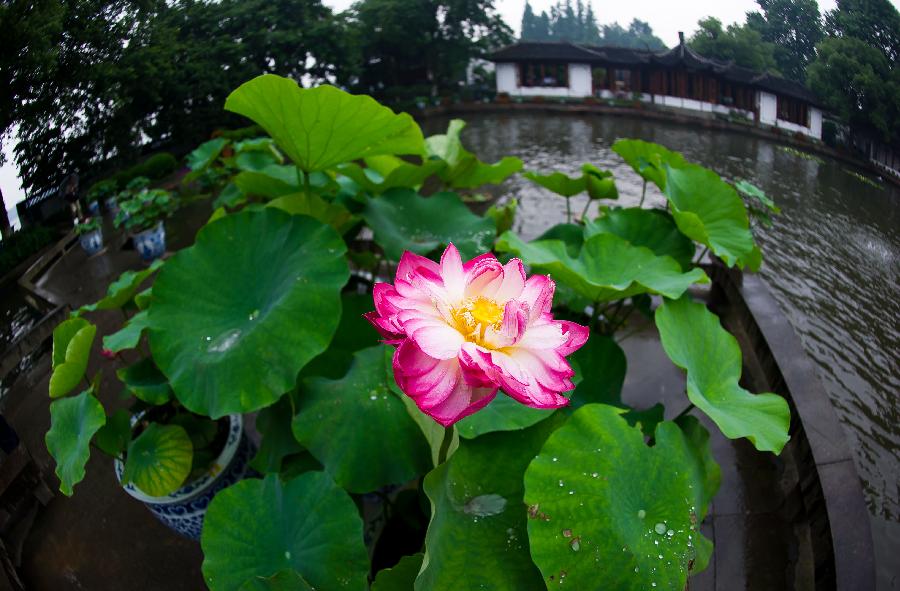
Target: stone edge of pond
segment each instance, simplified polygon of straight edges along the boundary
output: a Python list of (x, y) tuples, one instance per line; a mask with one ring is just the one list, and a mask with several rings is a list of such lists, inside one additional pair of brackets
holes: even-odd
[(870, 518), (862, 486), (855, 467), (854, 454), (829, 398), (795, 331), (760, 277), (754, 274), (743, 275), (716, 265), (707, 269), (718, 292), (716, 297), (724, 299), (737, 315), (752, 344), (756, 357), (773, 391), (785, 397), (791, 408), (790, 442), (800, 470), (800, 494), (804, 511), (812, 532), (816, 589), (854, 590), (875, 588), (875, 560)]
[(737, 132), (785, 144), (839, 160), (881, 178), (885, 184), (900, 187), (900, 178), (885, 171), (878, 167), (847, 152), (830, 147), (821, 142), (803, 138), (798, 139), (794, 134), (782, 131), (778, 128), (761, 127), (756, 124), (744, 124), (712, 117), (705, 113), (697, 113), (656, 105), (644, 105), (640, 107), (612, 106), (599, 103), (559, 103), (551, 99), (546, 102), (531, 101), (502, 103), (455, 103), (430, 107), (412, 112), (416, 119), (421, 120), (444, 116), (475, 114), (543, 113), (586, 115), (603, 115), (637, 117), (693, 126), (699, 126), (708, 129)]

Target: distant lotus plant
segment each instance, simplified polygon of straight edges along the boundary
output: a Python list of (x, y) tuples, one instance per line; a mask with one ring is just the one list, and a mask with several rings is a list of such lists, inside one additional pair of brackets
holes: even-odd
[(522, 261), (513, 258), (504, 266), (489, 252), (463, 264), (457, 249), (450, 243), (438, 263), (410, 252), (405, 252), (399, 263), (394, 284), (376, 283), (373, 288), (376, 311), (366, 315), (388, 342), (397, 346), (393, 359), (394, 376), (401, 389), (414, 400), (419, 408), (446, 427), (488, 405), (501, 387), (513, 399), (531, 408), (556, 409), (569, 403), (563, 394), (575, 388), (570, 378), (575, 374), (564, 358), (585, 344), (588, 337), (588, 328), (572, 322), (554, 320), (551, 311), (555, 283), (546, 276), (536, 275), (527, 280)]
[[(667, 209), (620, 206), (614, 177), (586, 163), (579, 177), (535, 172), (526, 177), (564, 198), (587, 194), (582, 214), (529, 241), (515, 234), (515, 201), (503, 199), (483, 216), (472, 212), (466, 200), (522, 170), (519, 158), (484, 162), (462, 145), (463, 121), (453, 120), (445, 133), (425, 138), (412, 117), (333, 87), (301, 88), (293, 80), (264, 74), (231, 93), (224, 109), (249, 119), (269, 136), (240, 142), (207, 141), (188, 157), (190, 185), (212, 193), (210, 216), (190, 247), (112, 282), (104, 299), (79, 309), (53, 332), (49, 448), (65, 495), (82, 480), (92, 448), (111, 456), (123, 487), (179, 533), (201, 536), (204, 583), (214, 591), (258, 589), (524, 591), (552, 588), (681, 591), (709, 562), (713, 546), (699, 531), (719, 484), (720, 471), (710, 452), (709, 433), (694, 415), (704, 414), (729, 438), (747, 438), (759, 451), (779, 453), (788, 441), (789, 411), (784, 398), (741, 388), (741, 355), (737, 342), (689, 288), (710, 281), (698, 262), (707, 250), (723, 266), (756, 269), (762, 261), (742, 198), (729, 182), (657, 144), (619, 139), (612, 148), (667, 201)], [(686, 376), (683, 398), (665, 421), (662, 405), (633, 409), (620, 398), (628, 367), (620, 343), (642, 315), (644, 330), (656, 330), (665, 353)], [(150, 190), (121, 205), (134, 229), (151, 224), (179, 201)], [(262, 441), (252, 452), (240, 416), (252, 413)], [(98, 342), (95, 314), (126, 320)], [(744, 181), (739, 189), (765, 205), (769, 199)], [(235, 467), (248, 462), (261, 479)]]

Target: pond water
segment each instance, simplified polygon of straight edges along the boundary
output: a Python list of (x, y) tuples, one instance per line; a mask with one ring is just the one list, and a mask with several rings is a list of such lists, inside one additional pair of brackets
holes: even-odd
[[(614, 171), (623, 205), (637, 205), (643, 181), (610, 149), (616, 138), (638, 138), (656, 142), (682, 152), (690, 160), (712, 168), (728, 179), (746, 178), (766, 191), (783, 210), (771, 229), (760, 229), (759, 240), (766, 258), (761, 273), (815, 363), (822, 382), (853, 445), (871, 516), (877, 556), (879, 589), (900, 588), (896, 557), (900, 555), (900, 298), (900, 190), (884, 182), (873, 186), (853, 175), (873, 176), (832, 158), (807, 159), (783, 150), (780, 144), (734, 132), (713, 131), (632, 118), (573, 115), (513, 114), (470, 116), (462, 137), (465, 144), (482, 158), (492, 162), (506, 155), (519, 156), (528, 170), (575, 172), (585, 161)], [(500, 199), (518, 198), (519, 206), (515, 230), (526, 238), (533, 238), (555, 223), (566, 221), (565, 200), (537, 187), (518, 175), (503, 186)], [(648, 185), (647, 198), (651, 205), (664, 205), (664, 196)], [(429, 134), (444, 130), (447, 120), (432, 120), (425, 127)], [(580, 213), (586, 200), (573, 198), (572, 211)]]

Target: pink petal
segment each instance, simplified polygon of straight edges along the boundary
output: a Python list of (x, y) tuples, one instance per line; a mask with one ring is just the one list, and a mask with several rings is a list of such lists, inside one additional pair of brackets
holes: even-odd
[(415, 345), (413, 341), (405, 340), (395, 352), (393, 363), (395, 378), (402, 391), (412, 398), (422, 412), (430, 416), (443, 426), (448, 426), (486, 406), (496, 394), (497, 387), (473, 387), (464, 381), (460, 365), (456, 359), (440, 360), (431, 358)]
[(389, 318), (380, 317), (376, 311), (363, 314), (364, 318), (369, 321), (384, 338), (386, 343), (393, 344), (398, 344), (400, 340), (404, 339), (405, 335), (402, 331), (392, 324)]
[(416, 254), (406, 250), (401, 257), (396, 271), (395, 280), (404, 280), (408, 281), (409, 277), (416, 274), (423, 274), (438, 277), (440, 276), (440, 268), (437, 263), (425, 257)]
[(526, 282), (522, 292), (518, 299), (528, 304), (530, 311), (530, 322), (534, 322), (542, 315), (550, 312), (555, 289), (555, 284), (549, 277), (541, 275), (532, 275)]
[(422, 315), (413, 311), (402, 311), (398, 317), (407, 335), (429, 356), (440, 359), (449, 359), (457, 356), (461, 346), (465, 340), (461, 334), (454, 328), (450, 326), (440, 317)]
[(482, 255), (463, 266), (466, 272), (466, 281), (467, 283), (465, 293), (466, 297), (474, 298), (482, 295), (488, 285), (500, 278), (503, 272), (503, 267), (493, 255)]
[(492, 299), (500, 303), (504, 303), (509, 300), (519, 298), (525, 286), (526, 276), (522, 262), (518, 259), (511, 259), (503, 268), (502, 275), (484, 287), (483, 295)]
[(562, 327), (563, 333), (567, 338), (567, 342), (556, 351), (565, 357), (583, 346), (587, 341), (589, 337), (589, 328), (585, 326), (569, 321), (557, 321)]
[(465, 296), (466, 279), (460, 255), (456, 247), (451, 243), (447, 247), (442, 255), (440, 266), (442, 279), (444, 288), (450, 303), (457, 303), (462, 301)]

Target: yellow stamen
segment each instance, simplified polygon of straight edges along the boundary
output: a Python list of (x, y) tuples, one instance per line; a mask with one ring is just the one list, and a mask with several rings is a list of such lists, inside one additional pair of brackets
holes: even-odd
[(481, 345), (485, 345), (484, 341), (487, 328), (491, 327), (500, 331), (504, 313), (504, 307), (493, 300), (483, 297), (466, 300), (462, 306), (451, 311), (452, 316), (456, 324), (456, 328), (465, 336), (466, 340)]

